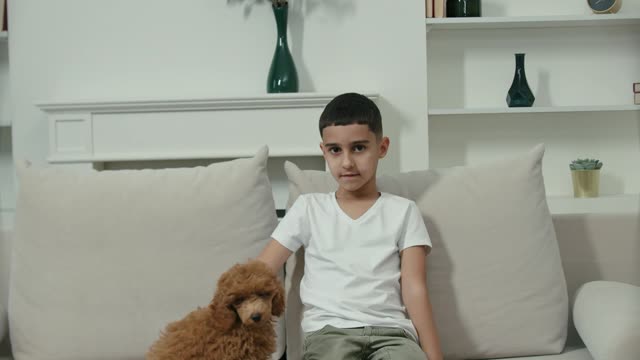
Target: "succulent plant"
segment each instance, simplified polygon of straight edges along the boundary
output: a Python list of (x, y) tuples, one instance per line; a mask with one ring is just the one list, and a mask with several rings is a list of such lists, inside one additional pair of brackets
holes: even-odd
[(571, 170), (596, 170), (601, 168), (603, 164), (603, 163), (596, 159), (590, 159), (586, 158), (588, 159), (578, 159), (571, 162), (570, 167)]

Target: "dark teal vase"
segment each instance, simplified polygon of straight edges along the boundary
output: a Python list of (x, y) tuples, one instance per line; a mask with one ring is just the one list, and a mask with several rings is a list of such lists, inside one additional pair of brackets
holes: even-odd
[(481, 0), (447, 0), (446, 3), (447, 8), (446, 17), (481, 17)]
[(298, 91), (298, 77), (294, 62), (288, 46), (287, 29), (288, 3), (280, 6), (273, 5), (272, 7), (277, 25), (277, 41), (275, 51), (270, 68), (267, 83), (267, 93), (289, 93)]
[(535, 97), (530, 89), (526, 78), (524, 58), (525, 58), (525, 54), (519, 53), (515, 55), (516, 61), (516, 65), (514, 77), (512, 84), (508, 92), (506, 100), (509, 107), (531, 107), (535, 101)]

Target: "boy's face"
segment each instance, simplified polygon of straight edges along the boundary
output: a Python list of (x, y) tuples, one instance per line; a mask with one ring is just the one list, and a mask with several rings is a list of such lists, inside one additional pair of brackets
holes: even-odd
[(376, 139), (376, 135), (366, 125), (352, 124), (353, 125), (329, 126), (323, 129), (321, 147), (323, 154), (333, 176), (338, 182), (341, 191), (361, 195), (377, 192), (376, 181), (375, 183), (378, 161), (386, 155), (389, 144), (389, 138)]

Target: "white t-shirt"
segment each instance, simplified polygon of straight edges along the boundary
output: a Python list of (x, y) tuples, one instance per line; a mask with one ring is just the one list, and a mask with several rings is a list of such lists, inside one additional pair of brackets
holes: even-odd
[(300, 288), (301, 300), (304, 306), (302, 325), (303, 332), (311, 332), (328, 325), (340, 328), (349, 328), (367, 326), (380, 326), (402, 328), (417, 338), (417, 333), (405, 310), (400, 291), (400, 251), (413, 246), (432, 246), (419, 210), (413, 201), (384, 192), (365, 213), (354, 221), (339, 206), (334, 193), (314, 193), (300, 196), (272, 234), (273, 238), (294, 253), (302, 245), (305, 249), (305, 266)]

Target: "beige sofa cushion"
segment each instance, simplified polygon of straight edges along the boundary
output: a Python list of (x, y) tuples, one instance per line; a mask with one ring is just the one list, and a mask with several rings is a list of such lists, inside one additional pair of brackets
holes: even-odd
[[(255, 157), (214, 164), (207, 167), (155, 170), (131, 170), (99, 172), (52, 167), (42, 169), (25, 166), (19, 169), (19, 191), (10, 296), (10, 328), (15, 358), (22, 360), (63, 359), (141, 359), (166, 323), (180, 318), (198, 306), (206, 306), (211, 300), (218, 276), (231, 265), (256, 256), (263, 247), (277, 223), (272, 191), (266, 170), (268, 151), (264, 147)], [(284, 351), (281, 341), (275, 359)]]
[(594, 360), (587, 349), (588, 348), (580, 347), (566, 348), (561, 354), (548, 355), (521, 357), (510, 358), (488, 359), (491, 360)]
[[(551, 217), (547, 204), (541, 167), (544, 147), (539, 145), (527, 153), (487, 165), (426, 170), (379, 177), (379, 190), (410, 198), (416, 202), (421, 211), (433, 242), (433, 250), (428, 259), (428, 285), (443, 349), (446, 359), (485, 358), (559, 353), (565, 345), (568, 316), (568, 302), (566, 285)], [(301, 308), (298, 289), (303, 269), (303, 256), (300, 252), (288, 262), (286, 284), (288, 292), (287, 329), (289, 359), (299, 359), (301, 351), (302, 337), (300, 328)], [(302, 171), (290, 162), (285, 167), (290, 183), (290, 203), (301, 193), (333, 191), (337, 186), (329, 173), (317, 171)]]

